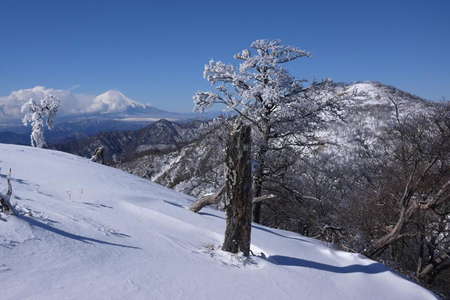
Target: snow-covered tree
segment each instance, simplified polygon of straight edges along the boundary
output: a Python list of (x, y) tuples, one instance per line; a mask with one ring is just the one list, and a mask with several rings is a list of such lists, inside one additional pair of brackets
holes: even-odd
[(103, 146), (99, 146), (95, 151), (94, 155), (92, 156), (90, 160), (94, 162), (101, 163), (99, 164), (104, 164), (104, 154), (105, 148)]
[[(254, 179), (254, 189), (255, 197), (260, 197), (263, 192), (263, 183), (267, 174), (267, 160), (268, 152), (287, 147), (298, 146), (302, 147), (317, 144), (316, 134), (317, 130), (325, 121), (327, 117), (327, 112), (337, 112), (338, 108), (335, 93), (327, 93), (331, 86), (330, 81), (315, 82), (306, 87), (303, 80), (296, 80), (282, 65), (300, 58), (311, 56), (308, 52), (295, 47), (282, 45), (279, 40), (256, 40), (251, 45), (252, 50), (246, 49), (235, 55), (235, 59), (240, 60), (239, 66), (212, 60), (204, 67), (204, 78), (211, 83), (211, 91), (197, 92), (193, 98), (196, 111), (203, 111), (217, 104), (222, 104), (239, 115), (242, 120), (253, 126), (256, 168)], [(254, 220), (259, 223), (260, 203), (254, 206)]]
[(57, 112), (60, 105), (60, 100), (51, 95), (41, 98), (39, 102), (35, 102), (32, 98), (22, 106), (21, 111), (25, 114), (22, 122), (26, 127), (30, 123), (32, 128), (31, 139), (31, 144), (33, 147), (37, 147), (41, 148), (46, 147), (46, 142), (44, 136), (44, 128), (46, 123), (49, 129), (53, 129), (53, 123)]

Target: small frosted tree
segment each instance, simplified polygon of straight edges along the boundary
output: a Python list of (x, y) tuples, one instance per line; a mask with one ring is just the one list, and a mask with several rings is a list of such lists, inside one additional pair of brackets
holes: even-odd
[[(12, 214), (16, 215), (16, 213), (14, 207), (10, 202), (13, 190), (12, 191), (11, 178), (11, 168), (6, 178), (7, 182), (7, 186), (8, 188), (6, 194), (4, 194), (0, 193), (0, 208), (1, 212), (8, 214)], [(4, 221), (6, 220), (1, 219)]]
[(32, 98), (22, 106), (21, 111), (25, 114), (22, 122), (26, 127), (30, 123), (32, 128), (31, 137), (31, 146), (36, 147), (42, 148), (47, 146), (44, 136), (44, 128), (46, 124), (49, 129), (53, 129), (53, 123), (60, 104), (60, 101), (55, 97), (51, 95), (42, 97), (39, 102), (35, 102)]
[[(222, 104), (238, 114), (241, 119), (253, 127), (256, 165), (254, 179), (254, 197), (262, 197), (263, 189), (263, 183), (267, 175), (268, 152), (284, 149), (288, 147), (298, 146), (303, 147), (315, 144), (315, 136), (318, 128), (325, 123), (329, 111), (338, 112), (337, 97), (330, 96), (335, 94), (328, 92), (333, 88), (330, 81), (316, 82), (307, 87), (303, 85), (304, 81), (296, 80), (282, 65), (300, 58), (311, 56), (308, 52), (294, 47), (282, 45), (279, 40), (256, 40), (251, 45), (252, 50), (246, 49), (233, 56), (242, 62), (237, 66), (212, 60), (204, 67), (204, 78), (211, 83), (211, 91), (197, 92), (193, 98), (196, 111), (203, 111), (216, 104)], [(254, 221), (259, 223), (261, 202), (254, 204)]]
[(103, 146), (99, 146), (95, 151), (94, 155), (92, 156), (90, 160), (94, 162), (101, 163), (99, 164), (104, 164), (105, 160), (104, 161), (104, 156), (105, 148)]

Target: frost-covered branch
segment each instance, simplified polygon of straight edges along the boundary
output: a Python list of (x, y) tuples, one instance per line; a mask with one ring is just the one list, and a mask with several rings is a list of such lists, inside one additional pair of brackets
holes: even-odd
[[(233, 57), (241, 62), (235, 65), (212, 60), (205, 65), (203, 76), (211, 85), (210, 91), (197, 92), (193, 97), (195, 110), (203, 111), (217, 105), (223, 105), (229, 110), (235, 111), (242, 122), (253, 127), (253, 135), (255, 169), (254, 180), (255, 197), (263, 196), (263, 186), (268, 153), (280, 145), (280, 135), (293, 146), (307, 147), (318, 143), (316, 137), (318, 129), (334, 115), (339, 115), (339, 107), (338, 102), (343, 96), (334, 92), (335, 87), (330, 81), (314, 82), (308, 88), (303, 85), (304, 81), (295, 79), (282, 64), (304, 57), (311, 56), (308, 52), (295, 47), (283, 45), (279, 40), (256, 40), (250, 45), (250, 49), (244, 49)], [(258, 211), (261, 203), (256, 201), (254, 208)], [(257, 212), (254, 216), (254, 221), (259, 222), (259, 217)], [(284, 146), (291, 146), (284, 142)]]
[[(282, 45), (280, 41), (276, 40), (257, 40), (251, 44), (254, 54), (250, 49), (245, 49), (235, 56), (235, 58), (243, 61), (238, 67), (218, 61), (211, 60), (205, 65), (203, 77), (210, 82), (214, 91), (204, 92), (199, 92), (194, 95), (194, 101), (195, 109), (202, 111), (216, 104), (223, 104), (243, 114), (252, 119), (262, 115), (264, 110), (270, 109), (284, 97), (290, 97), (298, 93), (302, 90), (301, 82), (294, 79), (287, 70), (281, 67), (280, 64), (291, 61), (301, 57), (310, 56), (307, 52), (297, 48)], [(226, 97), (220, 96), (225, 94)]]

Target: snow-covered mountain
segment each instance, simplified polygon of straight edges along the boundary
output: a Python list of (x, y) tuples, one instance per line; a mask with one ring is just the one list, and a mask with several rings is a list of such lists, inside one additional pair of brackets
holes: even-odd
[(124, 112), (136, 110), (140, 111), (144, 111), (152, 107), (149, 105), (139, 103), (129, 98), (119, 91), (115, 90), (110, 90), (95, 97), (92, 104), (87, 108), (87, 112), (112, 113)]
[(341, 158), (347, 159), (350, 152), (351, 154), (356, 145), (363, 139), (369, 145), (386, 128), (397, 122), (396, 107), (400, 118), (422, 113), (426, 114), (432, 112), (439, 104), (421, 98), (414, 95), (391, 86), (374, 81), (367, 81), (348, 84), (336, 84), (336, 93), (341, 93), (343, 92), (354, 95), (349, 101), (343, 104), (343, 113), (344, 121), (338, 120), (330, 121), (328, 127), (321, 132), (324, 142), (331, 143), (327, 148), (328, 151), (332, 152)]
[[(1, 299), (245, 299), (436, 299), (431, 292), (403, 278), (383, 265), (359, 255), (331, 249), (319, 241), (290, 232), (254, 225), (252, 229), (252, 250), (255, 255), (248, 259), (218, 250), (223, 239), (225, 224), (223, 213), (208, 208), (198, 215), (185, 208), (194, 199), (116, 169), (110, 168), (70, 154), (21, 146), (0, 144), (2, 174), (11, 167), (14, 200), (19, 216), (2, 216), (6, 221), (0, 221), (0, 281), (2, 286)], [(5, 178), (1, 175), (2, 186)]]
[[(335, 160), (347, 160), (357, 154), (354, 149), (360, 146), (359, 142), (364, 141), (369, 144), (378, 136), (383, 129), (395, 122), (395, 108), (391, 100), (395, 101), (401, 117), (421, 112), (427, 112), (439, 105), (388, 85), (372, 81), (335, 85), (335, 93), (345, 92), (354, 96), (348, 101), (343, 103), (342, 112), (344, 120), (335, 119), (329, 122), (326, 128), (317, 133), (327, 145), (322, 150), (332, 154)], [(200, 139), (193, 139), (193, 142), (180, 149), (175, 149), (171, 152), (159, 153), (149, 153), (145, 155), (138, 155), (119, 163), (118, 167), (140, 176), (146, 177), (166, 186), (172, 187), (179, 191), (197, 196), (215, 190), (222, 185), (223, 178), (223, 152), (217, 150), (217, 143), (222, 127), (218, 126), (216, 130)], [(202, 172), (195, 173), (190, 170), (203, 169)], [(74, 153), (82, 153), (79, 149)], [(94, 136), (91, 140), (95, 140)]]

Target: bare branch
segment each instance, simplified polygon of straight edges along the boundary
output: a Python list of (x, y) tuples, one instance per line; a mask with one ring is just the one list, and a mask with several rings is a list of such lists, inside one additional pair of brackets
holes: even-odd
[(197, 213), (198, 212), (204, 207), (210, 205), (214, 204), (218, 204), (220, 202), (220, 198), (224, 192), (225, 190), (225, 185), (221, 187), (219, 191), (214, 194), (206, 195), (200, 198), (195, 202), (191, 205), (190, 210)]

